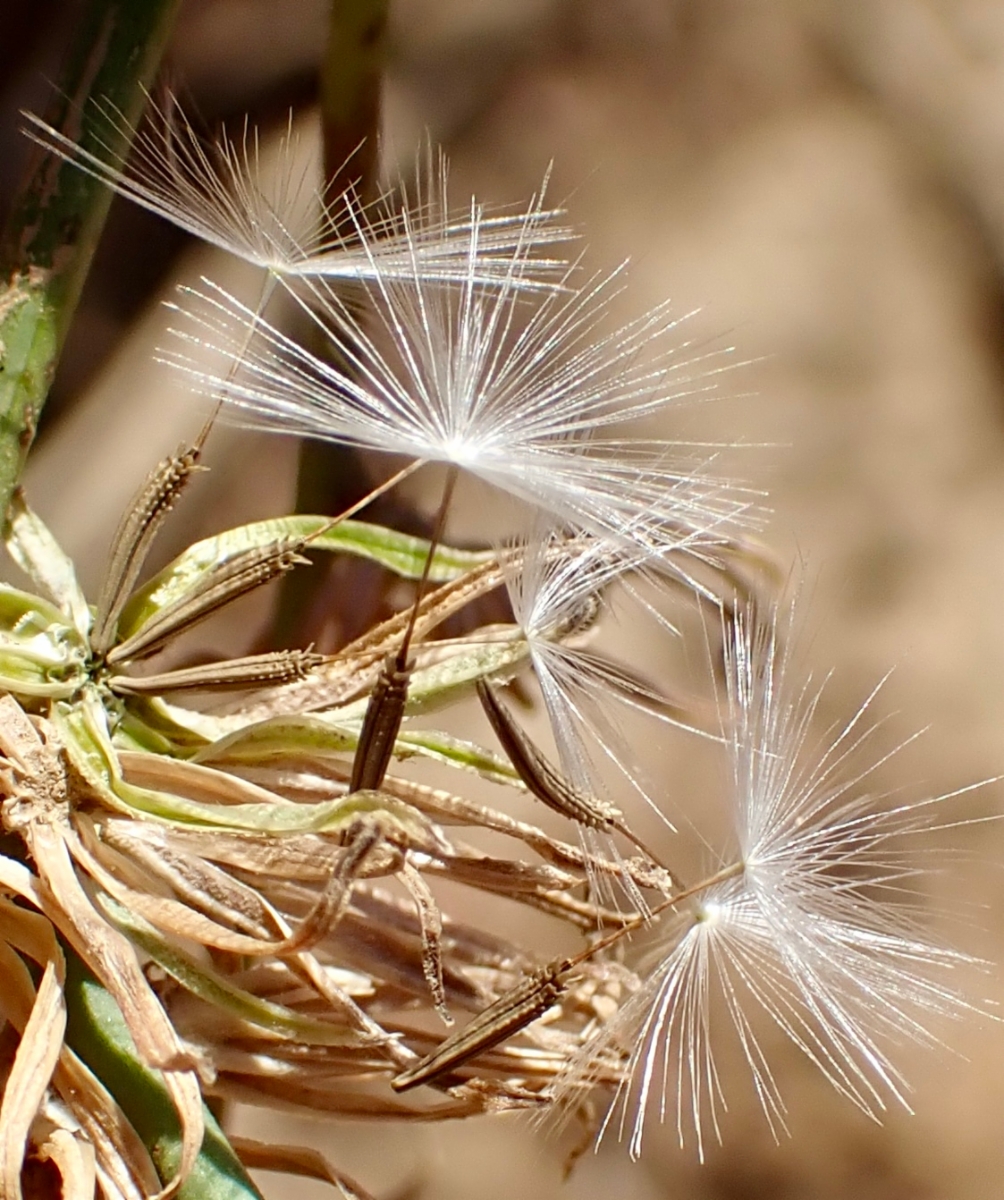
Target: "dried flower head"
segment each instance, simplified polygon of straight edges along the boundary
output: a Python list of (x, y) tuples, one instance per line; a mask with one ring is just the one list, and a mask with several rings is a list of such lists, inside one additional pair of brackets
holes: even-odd
[[(27, 939), (20, 909), (0, 900), (0, 957), (17, 988), (0, 1005), (20, 1037), (4, 1097), (0, 1171), (7, 1180), (41, 1138), (34, 1135), (36, 1117), (56, 1096), (69, 1098), (74, 1121), (95, 1098), (98, 1082), (60, 1071), (72, 1057), (63, 1045), (63, 958), (52, 948), (54, 927), (104, 988), (139, 1072), (159, 1068), (181, 1124), (177, 1157), (163, 1181), (191, 1173), (202, 1136), (202, 1090), (359, 1116), (448, 1118), (539, 1103), (565, 1052), (548, 1046), (493, 1049), (494, 1072), (480, 1064), (435, 1107), (395, 1097), (387, 1085), (432, 1047), (433, 1035), (414, 1026), (408, 1010), (462, 1013), (487, 1006), (531, 965), (519, 944), (443, 913), (427, 880), (440, 877), (538, 909), (585, 931), (619, 918), (580, 895), (588, 870), (620, 875), (621, 863), (586, 861), (582, 851), (504, 814), (390, 773), (378, 791), (352, 789), (353, 760), (362, 735), (352, 701), (248, 720), (169, 702), (178, 689), (249, 688), (253, 705), (260, 681), (315, 671), (319, 656), (273, 655), (146, 674), (143, 661), (180, 632), (262, 580), (262, 571), (305, 545), (366, 556), (411, 579), (424, 571), (471, 601), (501, 582), (493, 554), (456, 551), (373, 526), (303, 516), (242, 527), (195, 544), (146, 583), (135, 587), (150, 539), (176, 497), (183, 452), (154, 471), (120, 529), (97, 613), (92, 615), (70, 564), (45, 526), (17, 496), (7, 534), (7, 547), (44, 597), (2, 585), (0, 624), (0, 818), (9, 838), (0, 857), (0, 885), (41, 914)], [(492, 673), (526, 651), (512, 640), (445, 645), (417, 675), (418, 703), (444, 703), (461, 680)], [(419, 755), (517, 787), (512, 769), (496, 755), (429, 728), (399, 732), (392, 750), (398, 758)], [(105, 1175), (138, 1174), (143, 1184), (122, 1194), (154, 1195), (156, 1172), (125, 1115), (115, 1111), (119, 1142), (95, 1142), (89, 1125), (78, 1139)], [(448, 826), (479, 825), (530, 845), (545, 862), (485, 855)], [(351, 651), (332, 662), (353, 696), (372, 688), (372, 657)], [(433, 591), (423, 604), (420, 631), (450, 611), (457, 599)], [(393, 620), (368, 634), (370, 650), (400, 637)], [(36, 989), (21, 953), (44, 968), (43, 985)], [(664, 881), (640, 870), (634, 887), (659, 888)], [(379, 887), (385, 876), (400, 881), (404, 901)]]

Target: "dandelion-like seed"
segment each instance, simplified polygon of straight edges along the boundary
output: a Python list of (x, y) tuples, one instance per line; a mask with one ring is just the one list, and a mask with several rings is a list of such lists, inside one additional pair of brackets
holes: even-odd
[(818, 1067), (830, 1083), (868, 1116), (877, 1120), (892, 1100), (907, 1107), (907, 1085), (889, 1052), (897, 1042), (936, 1043), (930, 1021), (971, 1011), (951, 975), (974, 960), (935, 944), (922, 930), (909, 900), (917, 866), (896, 839), (929, 825), (931, 802), (883, 809), (857, 790), (879, 764), (853, 769), (854, 758), (877, 727), (868, 716), (873, 695), (829, 743), (812, 751), (807, 745), (820, 691), (794, 685), (776, 614), (764, 625), (748, 613), (737, 616), (726, 641), (727, 714), (725, 724), (738, 855), (705, 883), (686, 890), (689, 905), (672, 905), (653, 970), (595, 1041), (581, 1051), (557, 1090), (567, 1095), (589, 1080), (596, 1063), (613, 1052), (624, 1055), (623, 1077), (601, 1131), (616, 1128), (634, 1157), (640, 1156), (645, 1125), (655, 1109), (660, 1121), (674, 1120), (679, 1139), (695, 1138), (702, 1157), (707, 1131), (720, 1138), (719, 1116), (726, 1106), (724, 1087), (716, 1065), (715, 1046), (721, 1035), (714, 1012), (721, 1003), (752, 1074), (757, 1095), (775, 1137), (785, 1126), (785, 1107), (758, 1028), (764, 1014)]
[[(346, 283), (379, 274), (450, 281), (464, 278), (470, 268), (466, 253), (472, 218), (469, 213), (451, 214), (447, 199), (448, 169), (445, 156), (426, 151), (412, 206), (402, 182), (400, 207), (390, 191), (366, 204), (351, 189), (334, 199), (318, 188), (320, 168), (315, 156), (305, 153), (291, 117), (272, 154), (265, 153), (258, 130), (246, 121), (236, 138), (222, 131), (211, 144), (203, 141), (170, 92), (161, 106), (149, 100), (147, 120), (137, 128), (110, 101), (96, 103), (107, 132), (91, 151), (30, 113), (24, 113), (32, 139), (140, 206), (206, 242), (282, 278), (327, 277)], [(573, 235), (544, 204), (544, 190), (520, 213), (477, 214), (482, 250), (477, 267), (478, 278), (487, 281), (504, 274), (514, 243), (529, 236), (535, 247), (568, 241)], [(540, 257), (525, 287), (547, 286), (545, 279), (564, 268), (564, 261)], [(117, 147), (132, 146), (127, 157)]]
[[(479, 696), (492, 725), (526, 787), (537, 799), (577, 822), (588, 864), (598, 855), (619, 855), (609, 836), (618, 831), (657, 865), (659, 860), (629, 827), (621, 813), (607, 798), (596, 756), (608, 760), (644, 796), (627, 741), (607, 710), (607, 700), (615, 688), (627, 703), (638, 706), (641, 697), (656, 705), (660, 698), (611, 660), (576, 643), (597, 622), (605, 602), (603, 591), (631, 567), (633, 557), (611, 540), (583, 534), (573, 536), (541, 523), (518, 548), (514, 561), (509, 553), (499, 555), (514, 615), (542, 695), (559, 754), (562, 772), (556, 772), (485, 682), (478, 683)], [(594, 874), (590, 880), (598, 894), (617, 903), (607, 880)], [(647, 912), (645, 900), (625, 874), (626, 889), (634, 907)]]
[[(606, 335), (598, 329), (618, 291), (619, 272), (586, 285), (545, 292), (532, 309), (523, 304), (525, 282), (532, 269), (532, 220), (527, 217), (526, 232), (511, 257), (506, 278), (487, 288), (477, 277), (483, 227), (476, 217), (468, 233), (466, 278), (451, 289), (420, 279), (395, 279), (378, 272), (366, 287), (379, 329), (372, 333), (323, 281), (313, 281), (306, 306), (324, 337), (338, 349), (341, 366), (323, 361), (211, 283), (193, 295), (198, 309), (183, 314), (190, 327), (178, 335), (189, 342), (209, 342), (241, 370), (223, 390), (226, 402), (247, 425), (460, 466), (497, 488), (591, 532), (622, 538), (626, 529), (651, 548), (708, 552), (749, 516), (750, 499), (711, 475), (718, 450), (623, 434), (619, 431), (672, 409), (685, 398), (711, 394), (719, 364), (678, 344), (680, 321), (665, 304)], [(214, 395), (222, 382), (178, 351), (164, 357)]]
[(519, 570), (504, 566), (507, 591), (515, 619), (527, 644), (530, 663), (537, 680), (566, 775), (580, 789), (597, 789), (602, 760), (613, 765), (624, 779), (650, 805), (651, 801), (640, 783), (637, 757), (611, 713), (616, 707), (653, 716), (672, 725), (687, 725), (682, 708), (669, 696), (585, 640), (608, 608), (608, 591), (639, 573), (652, 572), (654, 556), (630, 544), (632, 529), (623, 530), (624, 537), (573, 535), (540, 521), (520, 545)]

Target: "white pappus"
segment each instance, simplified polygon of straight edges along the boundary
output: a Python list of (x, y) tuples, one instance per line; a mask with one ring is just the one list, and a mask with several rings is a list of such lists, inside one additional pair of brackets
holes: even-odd
[(718, 1042), (730, 1026), (753, 1077), (757, 1097), (775, 1137), (785, 1126), (785, 1107), (761, 1032), (765, 1017), (811, 1060), (834, 1087), (873, 1120), (893, 1101), (908, 1107), (908, 1087), (893, 1058), (896, 1043), (938, 1043), (931, 1023), (973, 1012), (957, 976), (977, 960), (936, 943), (922, 928), (915, 886), (919, 862), (898, 840), (908, 833), (939, 828), (931, 809), (947, 797), (884, 808), (859, 788), (889, 755), (860, 767), (857, 756), (877, 727), (869, 715), (875, 691), (843, 728), (815, 746), (808, 745), (821, 690), (792, 680), (789, 652), (782, 643), (791, 623), (774, 612), (763, 622), (742, 611), (726, 630), (727, 709), (723, 723), (729, 761), (736, 851), (722, 856), (717, 871), (664, 906), (660, 932), (641, 986), (575, 1058), (555, 1088), (566, 1101), (588, 1084), (597, 1062), (622, 1059), (621, 1082), (599, 1134), (615, 1129), (635, 1159), (641, 1154), (644, 1128), (653, 1115), (675, 1124), (680, 1143), (693, 1138), (702, 1157), (707, 1133), (720, 1138), (720, 1115), (728, 1105), (715, 1057)]
[(664, 305), (607, 334), (599, 329), (615, 295), (620, 272), (576, 287), (570, 274), (564, 287), (528, 297), (523, 283), (533, 268), (532, 228), (510, 259), (508, 277), (488, 288), (477, 277), (481, 230), (475, 217), (468, 236), (469, 275), (452, 287), (417, 279), (389, 278), (375, 267), (375, 282), (365, 284), (373, 315), (361, 318), (323, 281), (312, 281), (304, 305), (342, 363), (324, 361), (207, 280), (202, 291), (187, 291), (194, 302), (177, 337), (221, 351), (229, 366), (218, 374), (205, 371), (180, 349), (163, 354), (164, 361), (186, 372), (197, 388), (222, 397), (242, 424), (454, 465), (573, 526), (617, 538), (630, 528), (632, 541), (653, 550), (704, 554), (750, 520), (751, 497), (712, 474), (721, 449), (623, 433), (689, 398), (712, 393), (721, 364), (678, 344), (680, 320)]
[[(161, 106), (148, 99), (146, 120), (136, 128), (110, 101), (95, 105), (107, 134), (92, 134), (92, 144), (80, 145), (33, 114), (24, 112), (27, 134), (46, 149), (103, 182), (124, 197), (204, 241), (286, 280), (321, 276), (347, 283), (380, 274), (450, 281), (463, 279), (470, 268), (467, 252), (471, 221), (477, 219), (482, 248), (476, 274), (485, 283), (504, 276), (515, 244), (528, 239), (537, 247), (568, 242), (574, 235), (559, 220), (561, 213), (544, 207), (544, 187), (522, 212), (451, 212), (447, 201), (448, 169), (445, 157), (428, 147), (420, 159), (414, 197), (402, 180), (398, 185), (399, 203), (391, 189), (365, 204), (352, 187), (337, 197), (327, 195), (319, 185), (321, 171), (317, 156), (305, 152), (291, 115), (284, 133), (265, 150), (259, 131), (246, 120), (236, 138), (222, 130), (212, 142), (203, 141), (170, 92)], [(525, 287), (550, 287), (549, 279), (565, 270), (565, 259), (536, 257)]]

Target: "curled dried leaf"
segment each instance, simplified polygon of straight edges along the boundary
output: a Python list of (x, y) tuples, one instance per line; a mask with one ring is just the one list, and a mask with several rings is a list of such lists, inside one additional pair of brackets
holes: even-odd
[(338, 1188), (346, 1200), (374, 1200), (370, 1193), (344, 1172), (337, 1170), (319, 1151), (309, 1148), (273, 1143), (263, 1143), (247, 1138), (230, 1136), (230, 1142), (246, 1168), (280, 1172), (326, 1182)]
[(64, 1200), (92, 1200), (96, 1193), (97, 1184), (96, 1157), (93, 1145), (82, 1136), (67, 1129), (56, 1128), (52, 1131), (38, 1149), (38, 1158), (43, 1161), (51, 1161), (59, 1172)]
[[(61, 1051), (66, 1021), (66, 1013), (57, 964), (50, 961), (46, 966), (32, 1003), (29, 1017), (20, 1028), (21, 1037), (0, 1103), (0, 1194), (13, 1200), (21, 1200), (21, 1179), (22, 1165), (28, 1148), (30, 1131), (44, 1098)], [(6, 958), (12, 953), (8, 950), (0, 959), (7, 988), (15, 985)]]

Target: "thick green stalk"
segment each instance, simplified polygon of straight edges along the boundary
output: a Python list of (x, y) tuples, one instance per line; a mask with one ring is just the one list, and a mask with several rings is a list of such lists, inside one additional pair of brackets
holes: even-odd
[[(66, 999), (68, 1018), (66, 1040), (114, 1096), (150, 1153), (163, 1181), (171, 1178), (182, 1154), (179, 1120), (161, 1080), (138, 1059), (130, 1034), (114, 1000), (67, 947)], [(206, 1134), (194, 1168), (176, 1194), (178, 1200), (262, 1200), (261, 1194), (251, 1181), (210, 1112), (205, 1109)]]
[[(5, 512), (34, 436), (66, 333), (112, 198), (109, 189), (74, 166), (39, 152), (33, 159), (0, 244), (0, 514)], [(92, 102), (98, 100), (114, 105), (132, 126), (138, 120), (172, 23), (178, 0), (93, 0), (84, 13), (64, 65), (57, 94), (45, 119), (68, 137), (96, 154), (107, 154), (99, 140), (109, 141), (109, 129)], [(126, 151), (124, 144), (112, 147), (114, 153)]]

